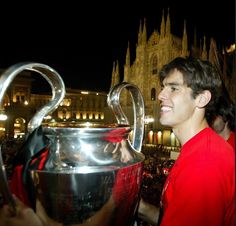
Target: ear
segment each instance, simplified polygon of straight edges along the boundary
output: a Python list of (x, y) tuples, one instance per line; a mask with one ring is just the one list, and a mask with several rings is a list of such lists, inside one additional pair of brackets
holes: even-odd
[(209, 102), (211, 99), (211, 92), (207, 90), (204, 90), (203, 92), (198, 95), (196, 99), (197, 107), (202, 108), (206, 106)]

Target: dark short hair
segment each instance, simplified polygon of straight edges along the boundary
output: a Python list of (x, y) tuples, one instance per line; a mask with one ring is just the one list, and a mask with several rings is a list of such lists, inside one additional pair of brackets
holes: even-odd
[(160, 72), (160, 78), (161, 84), (166, 77), (175, 70), (177, 70), (182, 73), (184, 82), (187, 86), (192, 89), (192, 95), (195, 99), (197, 95), (201, 93), (205, 90), (211, 91), (211, 99), (206, 107), (206, 111), (205, 115), (207, 116), (213, 113), (215, 109), (215, 104), (221, 94), (222, 90), (222, 81), (220, 76), (215, 67), (208, 61), (204, 61), (197, 58), (189, 57), (185, 58), (177, 57), (169, 63), (163, 66), (162, 70)]

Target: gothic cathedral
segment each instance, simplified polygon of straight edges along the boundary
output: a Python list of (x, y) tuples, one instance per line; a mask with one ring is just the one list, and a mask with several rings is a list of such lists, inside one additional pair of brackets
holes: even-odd
[[(165, 19), (164, 10), (163, 13), (159, 32), (155, 30), (147, 39), (146, 22), (140, 24), (138, 35), (138, 40), (136, 46), (136, 57), (131, 65), (129, 43), (127, 49), (126, 58), (123, 75), (123, 81), (126, 82), (132, 83), (138, 86), (143, 96), (145, 104), (145, 112), (146, 118), (153, 119), (153, 122), (149, 125), (149, 129), (153, 129), (155, 131), (164, 129), (159, 123), (157, 119), (159, 118), (159, 107), (157, 97), (160, 90), (160, 84), (158, 76), (159, 72), (163, 65), (175, 58), (181, 56), (183, 57), (191, 55), (197, 56), (204, 60), (208, 60), (215, 64), (216, 64), (217, 60), (215, 57), (216, 46), (215, 42), (212, 38), (210, 42), (209, 52), (207, 51), (206, 44), (206, 39), (204, 35), (203, 40), (203, 46), (197, 47), (195, 42), (193, 45), (188, 45), (188, 40), (186, 26), (186, 21), (183, 25), (183, 34), (181, 38), (171, 33), (171, 24), (169, 10)], [(111, 87), (120, 82), (119, 66), (117, 61), (113, 66)], [(124, 106), (129, 106), (130, 102), (128, 93), (124, 93), (121, 98)]]

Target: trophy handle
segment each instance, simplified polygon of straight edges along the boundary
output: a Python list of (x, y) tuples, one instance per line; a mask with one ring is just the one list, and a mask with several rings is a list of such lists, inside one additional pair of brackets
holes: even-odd
[(0, 107), (1, 105), (4, 94), (7, 89), (9, 85), (18, 74), (25, 70), (33, 71), (38, 73), (44, 77), (47, 80), (51, 87), (52, 91), (52, 97), (50, 101), (40, 109), (37, 112), (33, 117), (28, 124), (28, 133), (32, 133), (34, 129), (38, 127), (42, 122), (44, 117), (48, 114), (54, 111), (59, 105), (62, 101), (65, 95), (65, 86), (63, 81), (59, 74), (52, 68), (44, 64), (37, 63), (31, 62), (22, 62), (24, 63), (19, 63), (14, 65), (10, 67), (1, 75), (0, 80)]
[(118, 124), (123, 125), (129, 125), (129, 122), (120, 105), (120, 97), (121, 91), (125, 88), (128, 90), (131, 96), (133, 105), (134, 115), (134, 134), (133, 138), (132, 145), (136, 151), (140, 152), (141, 150), (144, 131), (144, 118), (145, 114), (144, 109), (144, 103), (143, 98), (141, 92), (138, 87), (132, 84), (126, 82), (122, 82), (122, 83), (116, 85), (109, 91), (107, 102), (109, 107), (112, 109), (118, 123)]

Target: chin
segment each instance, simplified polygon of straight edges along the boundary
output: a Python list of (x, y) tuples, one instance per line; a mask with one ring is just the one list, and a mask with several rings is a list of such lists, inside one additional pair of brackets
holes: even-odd
[(171, 126), (172, 124), (166, 120), (162, 119), (160, 119), (160, 121), (161, 125), (166, 126), (172, 127)]

